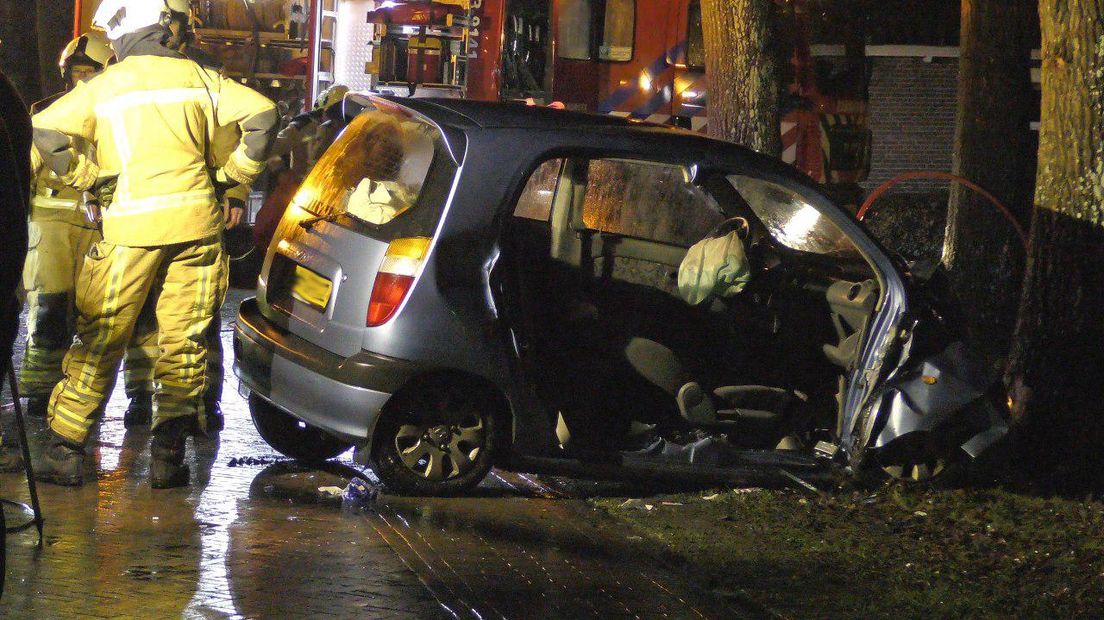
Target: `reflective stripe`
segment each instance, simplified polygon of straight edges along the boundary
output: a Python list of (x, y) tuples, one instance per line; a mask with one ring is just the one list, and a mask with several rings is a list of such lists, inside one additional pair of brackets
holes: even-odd
[(100, 310), (98, 314), (94, 341), (87, 344), (87, 359), (74, 388), (78, 391), (88, 393), (93, 392), (93, 382), (96, 376), (96, 371), (107, 351), (110, 339), (118, 314), (118, 307), (126, 273), (129, 253), (124, 251), (114, 251), (107, 257), (99, 260), (110, 261)]
[(117, 96), (97, 104), (94, 109), (97, 116), (109, 116), (137, 106), (153, 104), (169, 104), (195, 100), (217, 105), (218, 93), (202, 87), (194, 88), (178, 88), (136, 91)]
[(49, 209), (80, 210), (80, 204), (78, 200), (64, 199), (35, 195), (32, 199), (31, 203), (33, 207)]
[(227, 163), (231, 164), (245, 174), (251, 177), (256, 177), (264, 168), (266, 162), (260, 161), (255, 161), (240, 151), (234, 151), (229, 158)]
[(213, 119), (214, 109), (217, 105), (218, 93), (202, 87), (134, 91), (112, 98), (97, 104), (94, 109), (96, 115), (109, 119), (117, 153), (122, 169), (119, 176), (118, 194), (122, 197), (130, 195), (130, 176), (127, 172), (129, 162), (133, 160), (133, 152), (125, 124), (124, 113), (136, 107), (147, 105), (174, 104), (192, 101), (208, 104), (202, 106), (210, 125), (214, 125)]
[(54, 409), (54, 422), (60, 422), (82, 433), (88, 429), (93, 422), (93, 418), (86, 418), (76, 413), (69, 411), (59, 404)]
[(205, 189), (137, 199), (129, 199), (123, 198), (111, 203), (110, 207), (105, 210), (104, 217), (123, 217), (147, 213), (164, 209), (201, 205), (209, 205), (215, 203), (215, 195), (213, 189)]

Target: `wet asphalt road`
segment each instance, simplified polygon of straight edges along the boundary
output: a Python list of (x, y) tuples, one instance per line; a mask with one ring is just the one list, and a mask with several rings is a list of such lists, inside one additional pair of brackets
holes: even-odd
[[(448, 499), (406, 498), (383, 494), (372, 509), (359, 513), (341, 509), (339, 501), (317, 492), (320, 486), (343, 486), (352, 474), (375, 480), (344, 455), (323, 471), (298, 466), (269, 448), (255, 432), (234, 378), (228, 376), (223, 405), (227, 426), (220, 436), (189, 441), (192, 488), (152, 491), (147, 483), (149, 429), (124, 430), (122, 420), (127, 401), (119, 384), (88, 453), (96, 478), (78, 489), (38, 485), (47, 527), (44, 547), (37, 549), (34, 529), (9, 536), (7, 585), (0, 606), (0, 617), (245, 618), (335, 617), (346, 618), (731, 618), (740, 613), (641, 552), (641, 542), (606, 520), (584, 502), (586, 495), (617, 492), (617, 487), (495, 471), (471, 497)], [(26, 486), (20, 474), (0, 474), (0, 497), (27, 502)], [(233, 290), (224, 309), (224, 342), (229, 353), (236, 306), (248, 293)], [(44, 434), (42, 421), (31, 419), (31, 449), (37, 456)], [(10, 397), (4, 390), (4, 429), (11, 428)], [(9, 524), (25, 518), (8, 508)]]

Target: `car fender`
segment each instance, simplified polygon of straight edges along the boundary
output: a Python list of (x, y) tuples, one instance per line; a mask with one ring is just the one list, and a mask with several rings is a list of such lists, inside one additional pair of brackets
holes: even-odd
[(870, 447), (881, 449), (904, 436), (918, 432), (934, 432), (956, 416), (984, 416), (986, 419), (966, 420), (974, 427), (985, 428), (965, 442), (962, 447), (972, 456), (979, 454), (1007, 432), (1007, 422), (988, 401), (988, 395), (997, 384), (996, 377), (971, 355), (962, 341), (955, 341), (937, 354), (923, 359), (910, 370), (887, 382), (878, 402), (879, 418), (883, 422)]

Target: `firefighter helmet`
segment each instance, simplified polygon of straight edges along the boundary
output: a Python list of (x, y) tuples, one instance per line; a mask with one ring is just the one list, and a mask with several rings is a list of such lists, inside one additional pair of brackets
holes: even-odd
[(346, 85), (335, 84), (322, 92), (316, 99), (313, 108), (314, 111), (319, 112), (324, 111), (333, 105), (341, 102), (350, 89)]
[(167, 28), (174, 12), (190, 15), (190, 0), (103, 0), (93, 17), (93, 25), (105, 30), (109, 39), (113, 41), (143, 28), (159, 24)]
[(64, 79), (68, 79), (70, 67), (74, 65), (86, 65), (94, 67), (98, 70), (102, 70), (114, 59), (114, 53), (104, 32), (100, 30), (92, 29), (69, 42), (60, 54), (58, 65)]

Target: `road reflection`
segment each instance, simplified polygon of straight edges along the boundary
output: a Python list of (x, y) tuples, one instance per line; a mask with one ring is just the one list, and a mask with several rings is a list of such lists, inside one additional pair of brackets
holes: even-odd
[[(496, 471), (470, 497), (447, 499), (384, 496), (366, 512), (343, 511), (339, 500), (319, 494), (319, 486), (343, 487), (353, 474), (373, 478), (344, 457), (320, 469), (295, 464), (274, 453), (255, 433), (245, 404), (231, 379), (224, 390), (225, 429), (218, 437), (198, 437), (188, 443), (192, 487), (154, 492), (148, 485), (149, 429), (124, 430), (122, 420), (127, 402), (120, 388), (112, 397), (89, 448), (88, 483), (76, 489), (39, 485), (46, 522), (46, 548), (38, 553), (33, 531), (9, 538), (7, 589), (0, 603), (0, 617), (273, 618), (301, 617), (398, 618), (662, 617), (671, 618), (732, 617), (732, 612), (647, 558), (625, 532), (610, 528), (580, 497), (650, 492), (620, 485), (577, 482)], [(0, 496), (26, 502), (25, 482), (19, 474), (0, 474)], [(46, 435), (42, 419), (29, 420), (32, 452), (39, 455)], [(227, 303), (223, 336), (228, 352), (235, 307), (244, 295), (239, 293)]]

